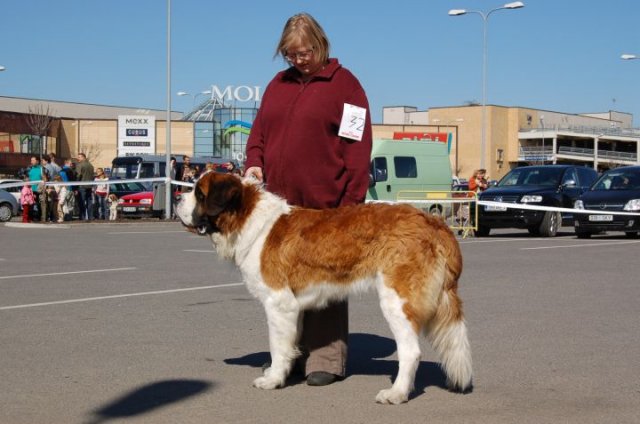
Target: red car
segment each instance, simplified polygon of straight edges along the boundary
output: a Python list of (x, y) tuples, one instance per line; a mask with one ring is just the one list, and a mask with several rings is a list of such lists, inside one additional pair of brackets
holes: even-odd
[[(144, 191), (141, 192), (125, 195), (120, 198), (117, 205), (118, 217), (155, 217), (159, 218), (163, 216), (163, 210), (153, 210), (154, 196), (154, 191)], [(179, 200), (181, 192), (176, 191), (174, 194), (174, 199), (175, 201)]]

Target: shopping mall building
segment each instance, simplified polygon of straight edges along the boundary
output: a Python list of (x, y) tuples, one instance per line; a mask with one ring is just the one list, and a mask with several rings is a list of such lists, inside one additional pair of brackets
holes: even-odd
[[(486, 123), (483, 142), (483, 107), (479, 105), (433, 107), (423, 112), (408, 106), (384, 107), (382, 123), (373, 123), (374, 138), (429, 138), (443, 140), (450, 144), (450, 160), (455, 174), (466, 178), (482, 163), (487, 168), (490, 178), (498, 179), (513, 167), (529, 164), (577, 163), (598, 169), (637, 164), (640, 156), (640, 129), (633, 129), (632, 115), (620, 112), (573, 114), (521, 107), (486, 105)], [(147, 109), (0, 96), (0, 175), (15, 175), (20, 168), (28, 165), (30, 156), (53, 152), (61, 159), (75, 157), (83, 151), (96, 167), (110, 168), (113, 157), (142, 153), (165, 154), (167, 119), (167, 111)], [(186, 114), (171, 112), (171, 153), (234, 159), (242, 164), (247, 137), (258, 108), (258, 102), (229, 102), (212, 95)]]

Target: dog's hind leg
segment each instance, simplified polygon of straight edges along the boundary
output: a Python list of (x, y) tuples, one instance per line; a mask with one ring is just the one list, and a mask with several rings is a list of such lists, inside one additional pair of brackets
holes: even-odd
[(393, 385), (390, 389), (381, 390), (376, 397), (376, 402), (390, 404), (398, 404), (408, 401), (409, 394), (413, 389), (415, 377), (421, 354), (419, 343), (419, 334), (405, 314), (403, 310), (404, 301), (398, 295), (396, 291), (384, 285), (382, 277), (378, 284), (378, 290), (381, 308), (384, 315), (396, 340), (399, 365), (398, 374)]
[(265, 389), (273, 389), (283, 386), (292, 368), (293, 362), (299, 353), (296, 347), (298, 336), (298, 325), (300, 313), (300, 308), (293, 294), (288, 290), (280, 290), (265, 300), (264, 305), (269, 327), (269, 340), (272, 365), (264, 371), (264, 375), (254, 380), (253, 385), (258, 388)]

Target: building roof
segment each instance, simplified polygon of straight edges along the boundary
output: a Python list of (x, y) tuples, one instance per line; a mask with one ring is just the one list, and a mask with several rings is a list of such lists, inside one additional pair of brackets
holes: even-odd
[[(78, 119), (117, 119), (119, 115), (151, 115), (155, 116), (157, 120), (166, 120), (166, 110), (151, 109), (130, 107), (101, 105), (40, 99), (32, 99), (0, 96), (0, 111), (9, 112), (22, 113), (27, 114), (36, 107), (41, 106), (48, 107), (52, 115), (59, 118)], [(171, 120), (180, 120), (183, 116), (182, 112), (171, 111)]]

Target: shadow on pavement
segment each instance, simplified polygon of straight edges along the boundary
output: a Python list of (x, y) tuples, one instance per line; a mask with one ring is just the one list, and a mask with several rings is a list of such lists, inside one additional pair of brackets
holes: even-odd
[(211, 389), (213, 387), (213, 383), (207, 381), (197, 380), (167, 380), (146, 385), (134, 390), (96, 410), (92, 412), (92, 418), (85, 423), (90, 424), (94, 424), (103, 423), (113, 419), (119, 419), (132, 417), (147, 413), (151, 411), (186, 399)]
[[(389, 375), (390, 379), (395, 379), (398, 371), (398, 363), (396, 359), (382, 359), (395, 354), (396, 346), (394, 339), (371, 334), (359, 333), (351, 333), (349, 337), (349, 354), (347, 366), (347, 378), (352, 375)], [(415, 387), (415, 393), (422, 393), (427, 387), (434, 386), (447, 390), (446, 377), (437, 362), (421, 361), (416, 374)], [(224, 359), (225, 364), (247, 366), (258, 368), (270, 359), (270, 352), (258, 352), (235, 358)], [(299, 384), (298, 378), (290, 378), (289, 384)]]

